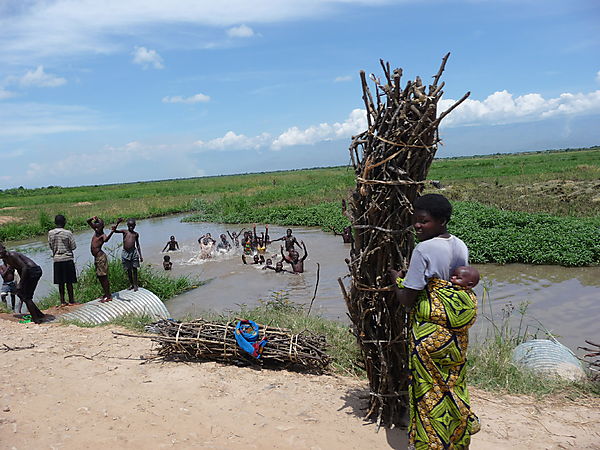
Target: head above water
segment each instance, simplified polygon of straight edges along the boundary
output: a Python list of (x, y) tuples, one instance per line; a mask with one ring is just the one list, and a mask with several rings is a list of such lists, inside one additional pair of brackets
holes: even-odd
[(164, 255), (163, 259), (165, 262), (169, 262), (170, 260), (170, 256), (168, 255)]
[(136, 222), (135, 219), (131, 218), (129, 218), (126, 223), (129, 230), (129, 231), (133, 231), (134, 230), (136, 226)]
[(57, 216), (56, 214), (54, 221), (57, 226), (62, 228), (63, 227), (66, 225), (66, 219), (64, 215), (58, 214)]
[(276, 271), (281, 271), (283, 268), (283, 263), (280, 261), (279, 260), (276, 264), (275, 269), (276, 267)]
[(454, 284), (462, 287), (471, 289), (477, 285), (480, 279), (480, 275), (477, 269), (473, 267), (469, 266), (458, 266), (454, 271), (451, 277), (450, 281)]
[(171, 237), (170, 235), (170, 240), (173, 241), (175, 241), (175, 237), (173, 234)]
[(254, 255), (253, 259), (255, 263), (256, 263), (260, 262), (260, 258), (259, 255)]
[(288, 237), (292, 236), (292, 230), (293, 229), (289, 228), (286, 231), (286, 233)]
[(267, 260), (266, 258), (266, 265), (270, 266), (271, 264), (272, 266), (272, 259), (268, 258)]
[(221, 234), (220, 237), (222, 241), (226, 241), (226, 239), (227, 239), (225, 234)]
[(452, 207), (447, 198), (439, 194), (426, 194), (416, 199), (414, 203), (413, 225), (417, 237), (421, 242), (447, 233), (447, 225), (450, 219), (452, 211)]

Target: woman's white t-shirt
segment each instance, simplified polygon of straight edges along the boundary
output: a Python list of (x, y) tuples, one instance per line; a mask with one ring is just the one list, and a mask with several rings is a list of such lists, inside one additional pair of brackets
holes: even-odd
[(416, 290), (422, 290), (426, 285), (429, 279), (436, 278), (449, 281), (452, 273), (458, 267), (468, 265), (468, 249), (464, 242), (455, 236), (451, 235), (447, 238), (439, 237), (435, 237), (419, 243), (415, 248), (412, 254), (406, 276), (403, 283), (404, 287)]

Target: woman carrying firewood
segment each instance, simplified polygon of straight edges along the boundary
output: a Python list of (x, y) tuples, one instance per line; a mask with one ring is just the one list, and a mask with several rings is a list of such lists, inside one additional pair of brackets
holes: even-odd
[(456, 268), (468, 265), (468, 249), (460, 239), (448, 233), (447, 227), (452, 211), (451, 203), (443, 196), (438, 194), (428, 194), (418, 198), (414, 203), (413, 224), (416, 236), (420, 242), (414, 249), (405, 278), (401, 272), (390, 270), (398, 301), (411, 309), (409, 367), (410, 372), (409, 395), (410, 416), (409, 443), (417, 449), (466, 449), (470, 443), (470, 436), (479, 430), (479, 421), (471, 411), (466, 381), (466, 358), (468, 342), (468, 330), (476, 319), (477, 301), (475, 295), (469, 290), (463, 290), (450, 282), (451, 276)]

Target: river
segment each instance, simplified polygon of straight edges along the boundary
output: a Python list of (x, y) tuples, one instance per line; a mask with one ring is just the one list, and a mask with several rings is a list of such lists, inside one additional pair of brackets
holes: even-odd
[[(305, 263), (306, 272), (299, 275), (262, 270), (258, 266), (242, 264), (239, 250), (207, 260), (199, 260), (197, 238), (209, 231), (215, 239), (227, 230), (238, 231), (243, 226), (212, 223), (181, 223), (182, 214), (139, 221), (136, 229), (139, 233), (145, 263), (162, 270), (163, 248), (171, 235), (175, 235), (181, 249), (169, 254), (174, 265), (171, 275), (187, 275), (193, 278), (208, 281), (205, 285), (169, 300), (165, 303), (173, 317), (200, 316), (206, 310), (222, 311), (237, 308), (241, 303), (252, 307), (260, 300), (267, 300), (276, 292), (283, 292), (294, 302), (305, 304), (310, 302), (315, 289), (317, 262), (320, 266), (320, 279), (313, 311), (331, 319), (347, 322), (346, 310), (337, 280), (348, 272), (344, 259), (348, 257), (349, 245), (343, 244), (341, 238), (314, 228), (293, 227), (294, 235), (306, 243), (309, 255)], [(504, 309), (514, 306), (512, 323), (518, 323), (518, 308), (520, 303), (529, 302), (525, 323), (529, 325), (529, 331), (540, 327), (540, 323), (563, 343), (574, 350), (587, 339), (598, 339), (598, 319), (600, 315), (600, 267), (569, 268), (557, 266), (537, 266), (517, 264), (503, 265), (477, 265), (482, 275), (482, 280), (476, 289), (480, 302), (480, 314), (471, 334), (476, 339), (490, 330), (490, 305), (495, 322), (499, 323)], [(45, 238), (11, 243), (8, 248), (28, 254), (45, 271), (36, 292), (36, 299), (44, 297), (53, 289), (51, 256)], [(89, 246), (93, 230), (74, 233), (77, 244), (76, 263), (78, 270), (92, 261)], [(117, 254), (121, 236), (116, 234), (105, 247)], [(270, 226), (271, 239), (283, 236), (287, 227)], [(270, 247), (269, 255), (279, 252), (279, 242)]]

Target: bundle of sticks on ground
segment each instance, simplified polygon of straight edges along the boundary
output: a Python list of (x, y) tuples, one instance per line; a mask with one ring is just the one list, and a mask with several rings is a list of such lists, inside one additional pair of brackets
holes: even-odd
[(600, 382), (600, 344), (597, 344), (589, 340), (585, 340), (586, 343), (592, 347), (578, 347), (585, 351), (592, 352), (585, 355), (586, 360), (585, 361), (589, 366), (589, 368), (592, 373), (592, 379)]
[(232, 322), (214, 323), (200, 319), (190, 322), (179, 322), (171, 320), (161, 320), (145, 328), (156, 336), (145, 336), (158, 344), (158, 357), (171, 360), (207, 360), (223, 362), (248, 362), (269, 367), (276, 367), (315, 372), (321, 372), (328, 368), (330, 359), (325, 350), (327, 344), (324, 336), (310, 333), (306, 331), (294, 335), (290, 330), (258, 324), (259, 330), (259, 341), (266, 339), (267, 343), (263, 348), (260, 358), (255, 358), (240, 348), (235, 337), (237, 320)]
[(402, 69), (391, 70), (390, 64), (380, 60), (384, 75), (383, 80), (371, 75), (376, 95), (371, 94), (365, 73), (361, 71), (360, 75), (367, 116), (368, 130), (354, 137), (349, 150), (356, 177), (356, 190), (352, 193), (346, 213), (354, 230), (355, 244), (351, 251), (349, 263), (351, 278), (350, 291), (346, 292), (341, 283), (349, 314), (354, 325), (363, 356), (370, 384), (371, 394), (367, 417), (376, 419), (380, 425), (400, 425), (407, 406), (408, 351), (407, 346), (407, 313), (396, 302), (392, 292), (391, 280), (386, 273), (388, 269), (406, 269), (414, 244), (411, 231), (412, 204), (427, 183), (426, 177), (439, 143), (438, 126), (442, 119), (467, 98), (469, 92), (438, 116), (438, 103), (442, 97), (444, 83), (439, 83), (449, 55), (447, 53), (431, 84), (425, 86), (419, 77), (401, 86)]

